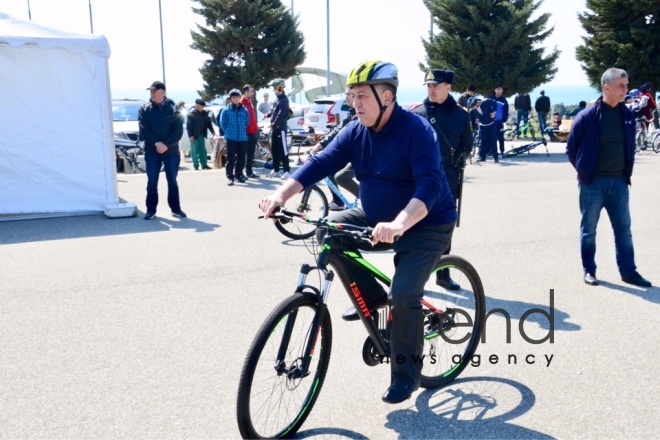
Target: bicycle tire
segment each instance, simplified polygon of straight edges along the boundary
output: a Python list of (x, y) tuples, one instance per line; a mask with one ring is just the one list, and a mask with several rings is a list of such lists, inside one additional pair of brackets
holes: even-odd
[[(146, 173), (146, 163), (144, 157), (144, 151), (142, 147), (136, 148), (132, 150), (131, 157), (131, 163), (134, 173), (137, 169), (140, 173)], [(164, 166), (160, 168), (164, 169)]]
[[(428, 308), (423, 301), (424, 319), (424, 344), (421, 386), (425, 388), (437, 388), (445, 386), (457, 378), (468, 365), (478, 346), (485, 323), (486, 300), (481, 280), (475, 268), (467, 261), (460, 257), (449, 255), (442, 257), (437, 269), (432, 274), (424, 289), (424, 300), (444, 312), (439, 314)], [(448, 270), (450, 278), (461, 286), (460, 290), (448, 290), (436, 284), (436, 272), (444, 269)], [(453, 310), (455, 314), (447, 313)]]
[[(285, 206), (289, 210), (308, 215), (315, 218), (323, 218), (328, 215), (329, 207), (326, 195), (317, 185), (313, 186), (291, 197)], [(317, 227), (312, 224), (307, 224), (301, 221), (295, 220), (286, 220), (278, 219), (275, 223), (276, 228), (284, 235), (295, 240), (307, 239), (313, 236)]]
[(534, 127), (535, 126), (530, 126), (530, 134), (532, 138), (533, 142), (536, 142), (536, 133)]
[[(309, 336), (312, 332), (311, 326), (318, 309), (318, 303), (315, 293), (295, 293), (281, 302), (270, 314), (260, 328), (247, 354), (240, 377), (237, 398), (237, 419), (239, 430), (243, 438), (253, 439), (262, 438), (290, 438), (298, 431), (310, 413), (322, 388), (327, 371), (332, 347), (332, 325), (329, 313), (325, 313), (320, 330), (316, 332), (316, 341), (308, 375), (301, 378), (293, 378), (282, 367), (295, 367), (306, 347)], [(287, 342), (286, 358), (278, 362), (277, 354), (283, 340), (284, 332), (288, 324), (292, 324), (293, 328)]]
[(516, 135), (516, 133), (514, 129), (506, 129), (503, 131), (503, 135), (505, 139), (509, 141), (513, 141), (515, 139)]
[(660, 153), (660, 133), (656, 133), (653, 137), (652, 142), (652, 147), (654, 152), (656, 153)]

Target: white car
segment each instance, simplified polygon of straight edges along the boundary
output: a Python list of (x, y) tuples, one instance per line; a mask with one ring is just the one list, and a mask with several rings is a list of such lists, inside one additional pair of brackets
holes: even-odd
[(145, 101), (141, 100), (125, 99), (114, 99), (112, 102), (113, 128), (115, 145), (127, 147), (131, 147), (135, 146), (139, 138), (139, 132), (138, 113)]
[[(344, 98), (330, 98), (321, 98), (314, 101), (314, 103), (305, 114), (304, 121), (305, 128), (312, 127), (316, 133), (323, 133), (329, 131), (328, 125), (339, 125), (351, 109)], [(339, 114), (339, 120), (336, 119)]]

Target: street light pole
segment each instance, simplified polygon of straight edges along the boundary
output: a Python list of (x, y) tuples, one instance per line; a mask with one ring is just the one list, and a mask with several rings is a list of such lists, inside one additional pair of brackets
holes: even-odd
[(93, 28), (92, 11), (91, 0), (88, 1), (89, 6), (90, 24), (91, 34), (93, 34)]
[(27, 0), (28, 9), (29, 19), (30, 20), (32, 19), (31, 16), (30, 2), (31, 1)]
[(160, 26), (161, 46), (162, 68), (162, 78), (163, 76), (162, 82), (166, 84), (165, 77), (165, 68), (164, 49), (163, 30), (162, 21), (162, 17), (161, 0), (159, 0), (159, 12)]
[[(291, 14), (292, 18), (295, 17), (294, 12), (294, 0), (291, 0)], [(291, 89), (293, 92), (294, 86), (294, 78), (292, 75), (291, 82)], [(293, 97), (294, 101), (295, 103), (295, 97)]]
[(327, 75), (326, 73), (327, 79), (327, 92), (326, 96), (330, 96), (330, 26), (329, 11), (330, 13), (329, 6), (329, 0), (326, 0), (326, 5), (327, 27)]

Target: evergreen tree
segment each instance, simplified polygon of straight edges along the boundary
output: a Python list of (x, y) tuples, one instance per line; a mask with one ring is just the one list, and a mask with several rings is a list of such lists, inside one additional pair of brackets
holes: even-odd
[(600, 79), (604, 71), (611, 67), (618, 67), (626, 70), (629, 75), (631, 88), (638, 87), (643, 83), (650, 82), (656, 85), (660, 84), (660, 64), (657, 57), (660, 52), (660, 0), (587, 0), (587, 11), (578, 15), (580, 21), (587, 34), (582, 45), (576, 48), (576, 58), (582, 62), (582, 67), (593, 87), (600, 89)]
[(469, 83), (477, 84), (477, 92), (488, 93), (498, 84), (503, 86), (507, 95), (530, 92), (535, 87), (550, 81), (558, 70), (554, 65), (560, 53), (555, 47), (549, 55), (544, 56), (544, 47), (540, 45), (552, 32), (552, 28), (545, 30), (550, 14), (542, 14), (535, 19), (531, 18), (543, 0), (423, 0), (440, 32), (428, 41), (423, 40), (427, 56), (427, 65), (419, 64), (422, 70), (429, 68), (446, 68), (456, 71), (454, 90), (463, 91)]
[(298, 17), (292, 17), (280, 0), (193, 0), (200, 4), (199, 8), (193, 7), (193, 11), (203, 16), (206, 21), (206, 26), (198, 26), (198, 32), (191, 31), (193, 42), (191, 47), (211, 56), (200, 69), (204, 82), (204, 90), (198, 92), (205, 99), (212, 99), (218, 95), (225, 95), (232, 89), (241, 87), (247, 83), (258, 89), (268, 85), (274, 78), (287, 78), (295, 74), (295, 68), (304, 62), (306, 55), (304, 48), (304, 37), (298, 29)]

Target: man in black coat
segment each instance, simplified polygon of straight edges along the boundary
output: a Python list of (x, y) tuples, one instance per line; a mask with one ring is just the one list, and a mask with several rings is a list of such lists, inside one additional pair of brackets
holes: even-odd
[[(443, 168), (452, 194), (455, 201), (459, 199), (460, 172), (473, 147), (473, 141), (468, 114), (461, 108), (450, 94), (455, 74), (450, 70), (432, 69), (426, 73), (425, 82), (427, 89), (428, 97), (423, 104), (412, 111), (427, 119), (436, 131), (440, 148)], [(449, 277), (449, 272), (445, 269), (442, 273), (438, 272), (437, 284), (450, 290), (457, 290), (461, 287)], [(449, 254), (451, 247), (451, 241), (445, 253)]]
[(542, 136), (542, 138), (546, 130), (546, 120), (551, 107), (550, 98), (545, 95), (545, 91), (541, 89), (540, 94), (535, 103), (535, 109), (537, 113), (539, 124), (539, 130)]

